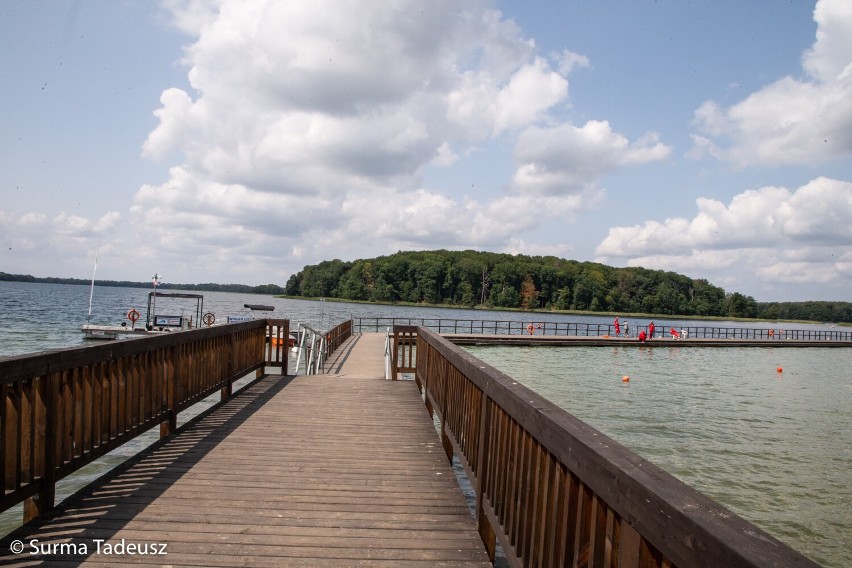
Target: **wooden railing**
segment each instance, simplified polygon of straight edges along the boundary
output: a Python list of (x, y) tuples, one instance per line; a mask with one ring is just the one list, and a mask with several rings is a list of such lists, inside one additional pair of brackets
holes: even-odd
[[(745, 567), (818, 566), (813, 562), (644, 459), (428, 329), (417, 328), (415, 378), (423, 394), (428, 411), (439, 419), (442, 443), (449, 458), (457, 457), (477, 493), (475, 515), (483, 541), (493, 559), (498, 543), (511, 566), (617, 566), (621, 568), (674, 566)], [(404, 352), (410, 342), (400, 341), (400, 352)], [(399, 332), (411, 334), (405, 327)]]
[(330, 330), (327, 335), (328, 343), (328, 356), (332, 353), (345, 341), (352, 335), (352, 320), (350, 319), (342, 322)]
[[(355, 332), (383, 332), (388, 328), (399, 326), (425, 327), (440, 334), (475, 334), (528, 335), (531, 330), (533, 335), (573, 336), (616, 336), (613, 323), (577, 322), (552, 322), (535, 319), (521, 320), (479, 320), (416, 318), (358, 318), (355, 322)], [(682, 326), (682, 322), (676, 326), (677, 332), (684, 331), (688, 338), (740, 339), (759, 340), (843, 341), (852, 341), (852, 330), (825, 330), (741, 327)], [(655, 338), (668, 339), (671, 325), (666, 325), (661, 319), (655, 330)], [(640, 330), (648, 331), (648, 324), (637, 325), (631, 320), (629, 329), (630, 335), (635, 338)], [(620, 331), (625, 334), (623, 326)]]
[(391, 339), (391, 380), (398, 380), (400, 373), (411, 373), (415, 372), (415, 352), (417, 337), (417, 327), (413, 326), (398, 325), (393, 327)]
[(282, 375), (287, 373), (289, 320), (255, 320), (246, 322), (108, 343), (19, 356), (0, 361), (0, 465), (4, 486), (0, 507), (1, 512), (24, 501), (24, 522), (53, 508), (57, 481), (157, 425), (163, 437), (175, 430), (178, 413), (219, 390), (223, 399), (231, 395), (233, 381), (268, 366), (282, 366)]

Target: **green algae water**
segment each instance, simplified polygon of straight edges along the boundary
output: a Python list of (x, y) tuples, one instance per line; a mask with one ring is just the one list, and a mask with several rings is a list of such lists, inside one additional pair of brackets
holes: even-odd
[(614, 347), (470, 347), (465, 349), (730, 509), (824, 566), (841, 568), (852, 564), (852, 348), (696, 348), (655, 346), (634, 348)]

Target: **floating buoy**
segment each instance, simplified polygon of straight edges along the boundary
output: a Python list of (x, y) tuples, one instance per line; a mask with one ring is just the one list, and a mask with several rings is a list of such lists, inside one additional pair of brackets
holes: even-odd
[(624, 375), (622, 378), (622, 382), (628, 382), (630, 381), (630, 377), (628, 375)]
[(783, 368), (782, 367), (778, 367), (777, 370), (778, 373), (782, 373), (783, 372)]

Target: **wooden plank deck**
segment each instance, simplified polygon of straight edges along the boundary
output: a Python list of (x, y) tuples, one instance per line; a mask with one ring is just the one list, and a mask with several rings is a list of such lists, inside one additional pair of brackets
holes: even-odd
[[(0, 542), (0, 565), (48, 565), (289, 566), (490, 566), (474, 523), (416, 386), (410, 381), (384, 381), (384, 361), (373, 352), (384, 353), (383, 334), (356, 334), (325, 367), (331, 374), (305, 377), (266, 376), (218, 409), (207, 414), (65, 502), (53, 514), (25, 526)], [(121, 545), (166, 544), (165, 555), (139, 554), (106, 554)], [(32, 539), (58, 550), (58, 554), (30, 554)], [(14, 538), (24, 542), (24, 552), (15, 556), (9, 550)]]

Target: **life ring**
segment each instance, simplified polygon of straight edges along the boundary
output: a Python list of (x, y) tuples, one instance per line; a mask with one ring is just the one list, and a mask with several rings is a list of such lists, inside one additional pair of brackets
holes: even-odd
[(135, 308), (130, 310), (127, 314), (127, 319), (134, 323), (139, 319), (140, 315), (140, 314)]
[(533, 335), (534, 333), (534, 329), (535, 329), (532, 323), (531, 323), (527, 325), (527, 330), (530, 335)]
[(211, 312), (207, 312), (203, 317), (203, 321), (207, 326), (211, 326), (215, 321), (215, 315)]

